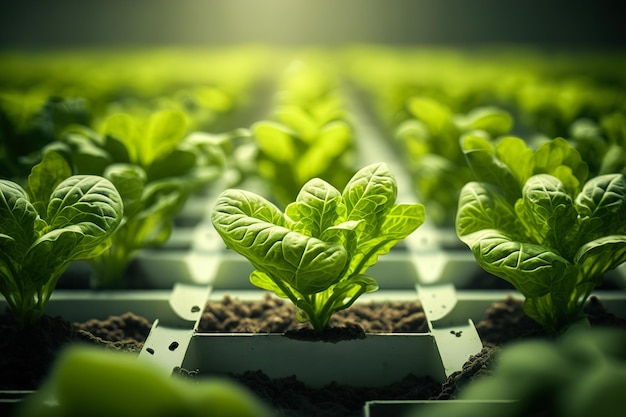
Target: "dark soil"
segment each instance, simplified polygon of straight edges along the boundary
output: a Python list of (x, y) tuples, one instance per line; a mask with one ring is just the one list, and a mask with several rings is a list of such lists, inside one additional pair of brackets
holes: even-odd
[[(267, 292), (265, 297), (261, 300), (253, 302), (243, 302), (226, 296), (218, 303), (207, 303), (199, 325), (199, 332), (231, 332), (254, 333), (282, 333), (293, 330), (305, 329), (309, 326), (296, 321), (295, 308), (291, 302), (272, 296)], [(331, 318), (330, 327), (343, 327), (350, 325), (358, 324), (364, 332), (428, 332), (427, 323), (420, 302), (372, 303), (353, 304), (349, 309), (338, 311)]]
[(78, 329), (80, 333), (87, 334), (91, 339), (95, 338), (98, 343), (103, 343), (109, 348), (139, 353), (151, 329), (152, 323), (144, 317), (128, 312), (120, 316), (111, 316), (105, 320), (98, 320), (94, 319), (81, 323), (73, 322), (73, 327)]
[(294, 377), (272, 379), (262, 372), (258, 371), (250, 371), (240, 375), (233, 375), (236, 380), (252, 389), (258, 397), (265, 401), (274, 408), (276, 417), (337, 416), (348, 416), (361, 415), (365, 402), (374, 399), (382, 400), (425, 399), (441, 389), (441, 385), (432, 379), (410, 375), (391, 385), (380, 387), (355, 387), (331, 383), (321, 388), (315, 389), (309, 387)]
[[(364, 388), (341, 385), (333, 383), (318, 389), (308, 387), (293, 376), (288, 378), (272, 379), (260, 371), (253, 371), (230, 376), (248, 387), (277, 411), (279, 416), (299, 416), (334, 417), (360, 415), (366, 401), (387, 399), (444, 400), (456, 398), (460, 389), (478, 377), (490, 375), (499, 350), (503, 345), (519, 339), (538, 337), (549, 337), (541, 327), (524, 314), (521, 301), (510, 297), (492, 305), (476, 326), (483, 342), (483, 350), (468, 360), (461, 371), (454, 373), (442, 385), (430, 378), (408, 375), (402, 380), (389, 386)], [(201, 332), (265, 332), (312, 333), (311, 329), (295, 320), (295, 307), (289, 302), (267, 295), (263, 300), (255, 302), (243, 302), (226, 296), (221, 302), (207, 304), (200, 326)], [(427, 332), (427, 324), (419, 302), (407, 303), (373, 303), (357, 304), (334, 315), (331, 325), (337, 329), (348, 329), (359, 337), (368, 332)], [(591, 297), (586, 313), (594, 325), (626, 326), (626, 321), (606, 312), (597, 298)]]
[(63, 348), (74, 343), (98, 344), (104, 348), (135, 352), (139, 352), (150, 330), (151, 323), (145, 319), (130, 313), (104, 320), (93, 320), (83, 323), (71, 323), (58, 317), (44, 316), (34, 324), (23, 329), (19, 329), (12, 314), (8, 312), (0, 316), (0, 379), (0, 390), (36, 390), (50, 370), (50, 366)]

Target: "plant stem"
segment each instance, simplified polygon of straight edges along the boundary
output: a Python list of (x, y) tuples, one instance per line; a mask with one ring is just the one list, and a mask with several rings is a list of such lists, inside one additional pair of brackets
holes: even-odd
[(306, 296), (299, 298), (293, 293), (293, 291), (280, 280), (276, 280), (275, 283), (292, 302), (297, 308), (300, 308), (305, 311), (309, 319), (309, 321), (313, 327), (316, 333), (320, 333), (323, 329), (327, 323), (321, 323), (324, 325), (320, 327), (320, 322), (317, 318), (317, 315), (314, 309), (315, 301)]
[(358, 292), (346, 303), (342, 304), (335, 308), (335, 303), (338, 301), (339, 293), (334, 293), (325, 304), (321, 314), (330, 317), (334, 312), (342, 310), (347, 308), (351, 306), (359, 297), (365, 293), (366, 289), (365, 287), (361, 286)]

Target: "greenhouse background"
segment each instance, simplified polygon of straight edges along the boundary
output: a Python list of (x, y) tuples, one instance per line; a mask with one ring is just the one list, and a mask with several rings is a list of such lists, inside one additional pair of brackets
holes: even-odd
[(403, 44), (448, 44), (463, 45), (498, 42), (528, 43), (546, 46), (589, 47), (621, 47), (626, 39), (626, 32), (618, 0), (516, 0), (510, 1), (488, 0), (279, 0), (180, 0), (92, 1), (70, 0), (53, 1), (31, 0), (5, 2), (0, 13), (0, 48), (74, 46), (184, 44), (207, 45), (259, 42), (281, 45), (309, 44), (332, 45), (359, 42)]

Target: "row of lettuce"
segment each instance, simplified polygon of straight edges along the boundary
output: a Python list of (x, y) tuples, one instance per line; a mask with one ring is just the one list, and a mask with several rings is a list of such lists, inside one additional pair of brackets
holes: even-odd
[[(2, 192), (0, 241), (2, 245), (0, 290), (22, 325), (34, 322), (42, 313), (58, 281), (71, 262), (84, 259), (92, 268), (91, 284), (97, 288), (124, 288), (125, 272), (138, 250), (163, 245), (170, 237), (180, 211), (191, 196), (203, 193), (213, 195), (220, 190), (260, 178), (274, 202), (284, 206), (308, 179), (318, 176), (345, 183), (354, 172), (344, 151), (353, 146), (353, 135), (336, 93), (328, 90), (334, 82), (329, 74), (299, 60), (276, 73), (270, 71), (268, 55), (246, 49), (205, 56), (189, 53), (186, 60), (171, 51), (164, 55), (151, 52), (136, 56), (96, 54), (9, 57), (0, 97)], [(78, 65), (83, 76), (74, 80), (56, 69), (61, 63)], [(270, 85), (273, 100), (257, 96)], [(22, 58), (40, 70), (20, 66)], [(206, 93), (202, 108), (198, 105), (201, 93)], [(29, 84), (21, 83), (20, 71)], [(185, 70), (171, 73), (181, 65)], [(336, 168), (340, 160), (344, 171)]]
[[(24, 324), (37, 320), (64, 269), (75, 259), (86, 259), (93, 266), (95, 287), (121, 287), (124, 271), (137, 250), (161, 245), (170, 237), (175, 218), (188, 198), (213, 186), (217, 192), (237, 186), (251, 187), (287, 214), (290, 202), (299, 202), (301, 192), (314, 196), (309, 180), (319, 178), (333, 190), (351, 189), (350, 180), (360, 168), (355, 123), (345, 99), (347, 94), (359, 94), (372, 109), (382, 132), (414, 178), (416, 195), (426, 208), (426, 222), (453, 227), (484, 269), (512, 283), (524, 295), (527, 314), (554, 332), (579, 319), (584, 301), (606, 272), (626, 261), (626, 194), (624, 142), (626, 138), (626, 84), (623, 55), (548, 57), (526, 51), (489, 51), (395, 50), (387, 48), (357, 47), (339, 51), (310, 50), (297, 53), (256, 48), (214, 51), (127, 51), (121, 54), (89, 52), (3, 56), (0, 83), (0, 151), (2, 196), (0, 241), (2, 247), (0, 291)], [(338, 212), (320, 220), (334, 232), (317, 235), (304, 226), (293, 232), (328, 243), (337, 252), (364, 223)], [(285, 297), (284, 278), (271, 275), (284, 261), (253, 256), (257, 282)], [(246, 215), (251, 229), (280, 218), (252, 208)], [(332, 274), (331, 287), (347, 290), (343, 270)], [(383, 237), (385, 221), (376, 221), (367, 239)], [(316, 297), (328, 288), (308, 282), (306, 297)], [(368, 205), (360, 215), (388, 215), (377, 211), (386, 203)], [(345, 252), (363, 260), (372, 254), (360, 251), (358, 243)], [(376, 286), (363, 275), (359, 286), (364, 292)]]
[(427, 219), (438, 226), (453, 227), (461, 241), (468, 246), (483, 269), (511, 283), (525, 298), (525, 313), (551, 331), (558, 331), (581, 318), (582, 307), (592, 290), (603, 282), (604, 274), (626, 261), (626, 78), (621, 70), (626, 62), (624, 54), (610, 57), (598, 55), (549, 56), (528, 52), (486, 54), (480, 51), (465, 55), (448, 51), (430, 52), (400, 51), (365, 48), (354, 52), (353, 78), (369, 95), (390, 144), (398, 149), (415, 182), (415, 192), (426, 207)]
[(433, 208), (429, 221), (441, 226), (454, 226), (458, 193), (448, 190), (460, 190), (464, 184), (476, 178), (466, 161), (461, 137), (478, 133), (493, 143), (505, 136), (520, 137), (532, 150), (555, 138), (564, 138), (580, 153), (592, 176), (622, 171), (626, 163), (626, 156), (623, 151), (626, 139), (626, 77), (621, 70), (626, 62), (624, 54), (579, 53), (575, 54), (551, 54), (528, 50), (486, 49), (461, 52), (454, 50), (403, 50), (375, 47), (352, 48), (349, 55), (351, 80), (371, 97), (372, 107), (392, 145), (399, 149), (415, 181), (415, 188), (423, 202)]

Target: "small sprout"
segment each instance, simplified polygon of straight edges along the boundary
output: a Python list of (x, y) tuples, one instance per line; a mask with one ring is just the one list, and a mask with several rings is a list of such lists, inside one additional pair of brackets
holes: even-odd
[[(224, 167), (224, 152), (217, 137), (188, 134), (188, 116), (179, 110), (159, 110), (146, 116), (118, 113), (104, 118), (100, 133), (83, 126), (74, 126), (66, 131), (59, 141), (51, 144), (44, 152), (49, 152), (51, 148), (60, 150), (78, 173), (95, 173), (110, 180), (115, 186), (122, 198), (124, 205), (124, 217), (119, 229), (111, 238), (107, 249), (88, 260), (93, 270), (91, 281), (95, 288), (118, 288), (123, 286), (123, 282), (129, 263), (140, 249), (162, 246), (170, 237), (174, 223), (190, 194), (220, 176)], [(224, 141), (230, 135), (224, 133)]]

